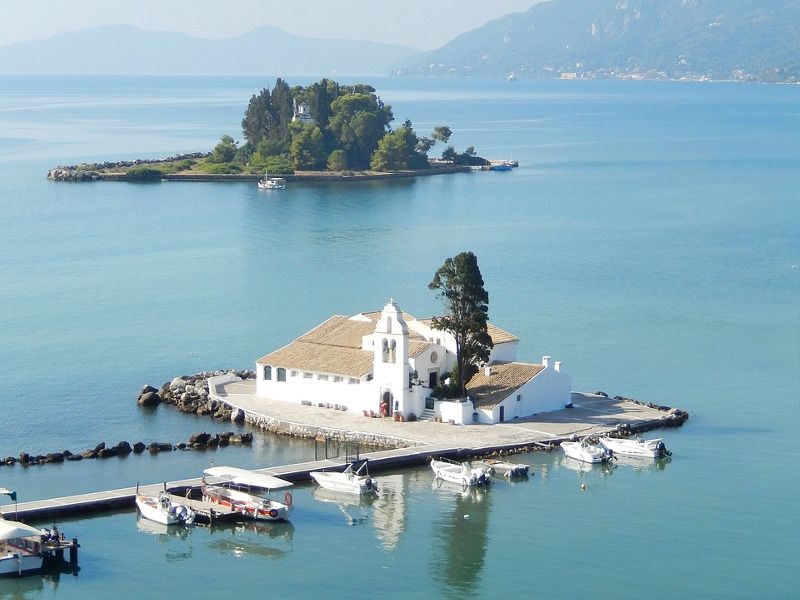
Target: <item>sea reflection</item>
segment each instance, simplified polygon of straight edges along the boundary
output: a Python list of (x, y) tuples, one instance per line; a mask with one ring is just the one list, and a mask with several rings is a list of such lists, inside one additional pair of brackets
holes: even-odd
[(383, 548), (390, 551), (396, 548), (401, 536), (405, 531), (407, 526), (407, 514), (408, 500), (410, 496), (408, 475), (395, 474), (380, 477), (378, 481), (380, 493), (373, 506), (375, 533)]
[(359, 495), (333, 491), (317, 487), (312, 490), (312, 497), (318, 501), (334, 504), (338, 507), (348, 525), (354, 526), (367, 524), (369, 515), (369, 509), (375, 501), (375, 496), (371, 494), (365, 495)]
[(667, 464), (671, 462), (671, 457), (653, 458), (615, 455), (615, 463), (620, 466), (628, 467), (638, 471), (661, 471), (665, 469)]
[(461, 598), (465, 595), (472, 596), (477, 593), (476, 583), (479, 579), (485, 563), (488, 540), (489, 516), (491, 509), (491, 494), (488, 488), (470, 487), (465, 489), (445, 482), (433, 483), (435, 493), (451, 498), (453, 504), (442, 517), (433, 536), (441, 542), (441, 551), (434, 559), (431, 564), (433, 578), (458, 591)]
[(293, 550), (292, 542), (294, 533), (294, 526), (289, 522), (263, 522), (249, 521), (233, 524), (216, 524), (208, 529), (212, 539), (208, 546), (217, 552), (238, 557), (250, 556), (263, 557), (270, 559), (279, 559), (284, 557)]

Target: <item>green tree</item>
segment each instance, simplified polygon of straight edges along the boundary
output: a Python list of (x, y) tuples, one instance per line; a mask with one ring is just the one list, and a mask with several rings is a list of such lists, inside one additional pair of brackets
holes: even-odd
[(434, 141), (441, 142), (446, 145), (452, 134), (452, 130), (447, 126), (438, 126), (434, 128), (431, 136)]
[(293, 123), (290, 128), (292, 136), (291, 149), (290, 153), (291, 155), (292, 165), (295, 170), (310, 170), (321, 169), (325, 167), (327, 154), (325, 148), (322, 131), (316, 125), (308, 124)]
[[(373, 93), (363, 93), (357, 92), (340, 95), (331, 104), (332, 115), (330, 119), (328, 129), (331, 133), (334, 146), (343, 149), (347, 156), (347, 162), (351, 167), (362, 169), (367, 167), (379, 140), (383, 137), (393, 117), (390, 106), (383, 105)], [(372, 89), (363, 85), (360, 89)]]
[(220, 140), (220, 141), (215, 147), (211, 155), (208, 160), (214, 163), (222, 163), (231, 162), (235, 157), (237, 150), (237, 144), (231, 136), (227, 135), (223, 135)]
[(381, 138), (370, 162), (370, 169), (377, 171), (392, 171), (425, 168), (429, 166), (425, 155), (417, 150), (419, 142), (412, 128), (411, 123), (407, 121), (404, 125), (385, 135)]
[(348, 168), (346, 155), (344, 151), (340, 149), (337, 149), (330, 153), (327, 164), (329, 170), (334, 171), (343, 171)]
[(461, 397), (464, 397), (466, 384), (477, 371), (478, 364), (488, 360), (493, 343), (488, 333), (488, 297), (476, 257), (472, 252), (465, 251), (452, 258), (447, 258), (444, 263), (435, 273), (428, 287), (433, 290), (437, 290), (437, 297), (443, 300), (447, 313), (442, 317), (435, 317), (432, 321), (433, 327), (450, 333), (455, 337), (457, 366), (454, 374), (460, 387)]
[(251, 97), (242, 122), (242, 128), (245, 139), (251, 144), (255, 146), (266, 136), (272, 125), (274, 118), (270, 93), (268, 89), (262, 89), (260, 93)]

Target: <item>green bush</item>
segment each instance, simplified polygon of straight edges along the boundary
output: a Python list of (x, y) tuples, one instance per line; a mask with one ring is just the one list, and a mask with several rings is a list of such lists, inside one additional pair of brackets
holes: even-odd
[(242, 170), (240, 166), (230, 163), (219, 163), (208, 162), (197, 165), (197, 168), (200, 172), (210, 174), (236, 174), (241, 172)]
[(161, 170), (156, 168), (143, 166), (132, 167), (128, 172), (128, 176), (129, 180), (137, 182), (145, 182), (160, 181), (163, 174)]

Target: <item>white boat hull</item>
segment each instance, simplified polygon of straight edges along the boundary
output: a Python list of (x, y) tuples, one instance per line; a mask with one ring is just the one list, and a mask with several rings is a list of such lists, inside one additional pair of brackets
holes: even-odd
[(593, 464), (606, 462), (612, 457), (606, 448), (597, 446), (589, 445), (582, 442), (565, 442), (561, 442), (561, 447), (565, 455), (570, 458), (580, 461)]
[(663, 442), (662, 439), (645, 440), (637, 438), (631, 439), (609, 438), (600, 438), (600, 444), (612, 451), (616, 455), (655, 459), (670, 455)]
[(194, 521), (195, 513), (187, 507), (180, 505), (174, 505), (164, 496), (157, 497), (144, 495), (137, 495), (136, 500), (136, 504), (139, 511), (143, 518), (165, 525), (190, 524)]
[(320, 471), (318, 472), (311, 472), (310, 475), (319, 486), (325, 489), (337, 492), (359, 495), (377, 493), (377, 488), (372, 479), (368, 476), (357, 476), (350, 473)]
[(490, 471), (484, 467), (475, 468), (463, 463), (458, 463), (436, 460), (431, 460), (431, 467), (435, 477), (444, 481), (457, 484), (465, 487), (477, 485), (485, 485), (491, 483)]
[(24, 575), (38, 572), (42, 569), (43, 557), (41, 553), (34, 553), (16, 549), (6, 548), (7, 553), (0, 557), (0, 576), (9, 576)]

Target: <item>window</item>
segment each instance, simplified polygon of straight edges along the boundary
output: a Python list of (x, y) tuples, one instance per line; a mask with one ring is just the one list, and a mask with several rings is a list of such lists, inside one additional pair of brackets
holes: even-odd
[(308, 372), (303, 372), (303, 378), (306, 379), (311, 379), (312, 377), (312, 373)]
[(344, 379), (340, 376), (334, 376), (333, 379), (334, 382), (342, 382), (343, 380)]
[(298, 371), (294, 370), (293, 369), (290, 373), (291, 377), (297, 377), (298, 375)]
[(263, 368), (263, 378), (266, 382), (267, 381), (272, 379), (272, 367), (266, 364)]
[(522, 395), (520, 394), (519, 393), (516, 397), (517, 402), (520, 402), (522, 398)]
[(277, 371), (277, 381), (280, 382), (285, 382), (286, 380), (286, 369), (284, 368), (278, 368)]
[(322, 381), (326, 381), (328, 380), (328, 376), (327, 375), (319, 374), (317, 377), (318, 380)]
[(349, 378), (348, 384), (359, 384), (360, 382), (361, 381), (355, 378)]

